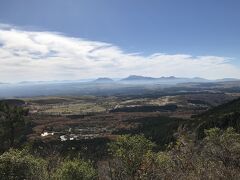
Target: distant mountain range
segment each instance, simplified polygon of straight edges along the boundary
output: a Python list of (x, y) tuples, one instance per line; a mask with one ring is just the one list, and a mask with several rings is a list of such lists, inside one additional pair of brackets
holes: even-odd
[(152, 83), (169, 84), (185, 83), (190, 82), (211, 82), (211, 80), (209, 80), (197, 77), (195, 78), (184, 78), (172, 76), (167, 77), (163, 77), (157, 78), (141, 76), (132, 75), (128, 77), (121, 80), (120, 81), (120, 82), (127, 83), (129, 82), (134, 83)]
[(221, 79), (217, 79), (216, 81), (222, 82), (233, 81), (240, 81), (240, 79), (232, 78), (225, 78)]
[[(103, 77), (96, 79), (74, 80), (66, 81), (68, 80), (50, 81), (33, 81), (18, 83), (0, 84), (0, 99), (3, 98), (41, 96), (71, 95), (102, 95), (100, 96), (109, 95), (132, 95), (156, 92), (162, 94), (170, 94), (174, 92), (182, 93), (183, 92), (204, 90), (208, 91), (214, 89), (217, 91), (222, 91), (222, 89), (228, 89), (229, 92), (239, 92), (240, 84), (240, 80), (236, 79), (228, 79), (230, 78), (215, 80), (209, 80), (201, 78), (184, 78), (171, 76), (169, 77), (159, 77), (159, 78), (140, 76), (132, 75), (126, 78), (118, 79), (112, 79), (107, 77)], [(169, 87), (171, 90), (164, 90)]]
[[(231, 78), (227, 78), (214, 80), (210, 80), (199, 77), (190, 78), (178, 77), (173, 76), (165, 77), (163, 76), (158, 78), (152, 77), (143, 76), (135, 75), (131, 75), (127, 77), (120, 79), (112, 79), (107, 77), (103, 77), (95, 79), (96, 80), (92, 79), (70, 80), (66, 80), (46, 81), (23, 81), (16, 84), (22, 85), (41, 84), (51, 84), (70, 83), (83, 83), (102, 84), (108, 84), (112, 83), (125, 84), (170, 84), (172, 85), (182, 83), (205, 83), (212, 82), (214, 83), (223, 82), (240, 81), (240, 79)], [(8, 83), (1, 83), (0, 81), (0, 85), (3, 85)]]

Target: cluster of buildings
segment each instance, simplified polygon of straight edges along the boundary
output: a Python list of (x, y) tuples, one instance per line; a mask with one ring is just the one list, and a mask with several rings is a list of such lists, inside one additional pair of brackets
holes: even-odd
[(107, 135), (111, 134), (112, 130), (109, 129), (105, 127), (101, 128), (97, 127), (86, 127), (84, 128), (77, 128), (73, 130), (72, 128), (69, 128), (69, 130), (65, 132), (51, 132), (43, 131), (45, 132), (41, 133), (41, 137), (44, 137), (58, 135), (59, 139), (62, 141), (68, 141), (79, 140), (88, 139), (92, 139), (100, 137), (103, 137)]

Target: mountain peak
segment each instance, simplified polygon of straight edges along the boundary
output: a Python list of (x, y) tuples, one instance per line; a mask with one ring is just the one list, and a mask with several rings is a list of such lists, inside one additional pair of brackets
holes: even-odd
[(93, 81), (96, 83), (110, 83), (114, 82), (114, 80), (110, 78), (104, 77), (100, 78), (97, 79)]
[(135, 75), (131, 75), (126, 78), (122, 79), (122, 81), (135, 81), (138, 80), (136, 81), (141, 80), (139, 81), (144, 80), (153, 80), (156, 78), (141, 76)]
[(176, 79), (176, 77), (175, 76), (171, 76), (167, 77), (163, 76), (159, 79)]

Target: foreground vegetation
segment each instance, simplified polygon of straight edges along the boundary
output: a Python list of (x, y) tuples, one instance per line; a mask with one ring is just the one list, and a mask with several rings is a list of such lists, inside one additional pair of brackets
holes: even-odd
[(109, 151), (110, 155), (108, 161), (108, 166), (104, 173), (104, 177), (98, 176), (98, 172), (102, 169), (98, 169), (89, 161), (84, 160), (79, 157), (71, 159), (71, 158), (62, 159), (59, 156), (53, 167), (52, 159), (46, 158), (41, 158), (33, 155), (24, 150), (15, 150), (11, 149), (3, 153), (0, 157), (0, 179), (53, 179), (66, 180), (81, 179), (85, 180), (98, 179), (117, 179), (121, 180), (132, 179), (216, 179), (240, 179), (240, 134), (236, 133), (232, 127), (222, 131), (218, 128), (213, 128), (205, 131), (205, 138), (200, 141), (195, 142), (189, 135), (184, 134), (179, 137), (176, 143), (170, 145), (166, 151), (153, 152), (154, 143), (147, 139), (142, 135), (136, 135), (132, 136), (126, 135), (121, 136), (115, 141), (109, 144)]
[[(148, 121), (136, 131), (123, 135), (117, 135), (116, 139), (104, 142), (107, 146), (106, 156), (101, 160), (92, 158), (84, 152), (89, 152), (88, 148), (77, 149), (73, 146), (69, 146), (67, 151), (62, 152), (57, 148), (46, 149), (41, 142), (32, 142), (26, 141), (28, 132), (31, 131), (32, 124), (27, 116), (29, 111), (21, 106), (16, 106), (5, 103), (0, 103), (0, 140), (1, 145), (0, 162), (0, 179), (6, 180), (11, 179), (30, 179), (43, 180), (47, 179), (60, 180), (82, 180), (107, 179), (114, 180), (157, 179), (224, 179), (240, 179), (240, 141), (239, 126), (240, 99), (212, 109), (190, 121), (186, 121), (178, 127), (178, 119), (174, 119), (174, 127), (171, 119), (166, 118), (158, 124), (160, 120), (157, 116), (153, 121)], [(164, 135), (169, 135), (169, 140), (165, 140)], [(170, 132), (166, 128), (165, 132), (163, 127), (175, 130)], [(77, 144), (78, 141), (72, 141), (71, 144)], [(161, 148), (163, 142), (168, 144)], [(99, 151), (103, 151), (100, 147)]]

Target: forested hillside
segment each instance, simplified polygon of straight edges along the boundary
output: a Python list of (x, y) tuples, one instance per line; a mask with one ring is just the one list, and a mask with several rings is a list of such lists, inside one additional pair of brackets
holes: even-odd
[(193, 122), (194, 126), (190, 128), (196, 128), (196, 133), (199, 138), (203, 137), (204, 133), (204, 129), (208, 129), (210, 128), (217, 127), (223, 129), (225, 129), (229, 127), (233, 127), (237, 132), (240, 132), (240, 98), (237, 99), (229, 102), (216, 107), (211, 109), (208, 111), (195, 117), (195, 121)]

